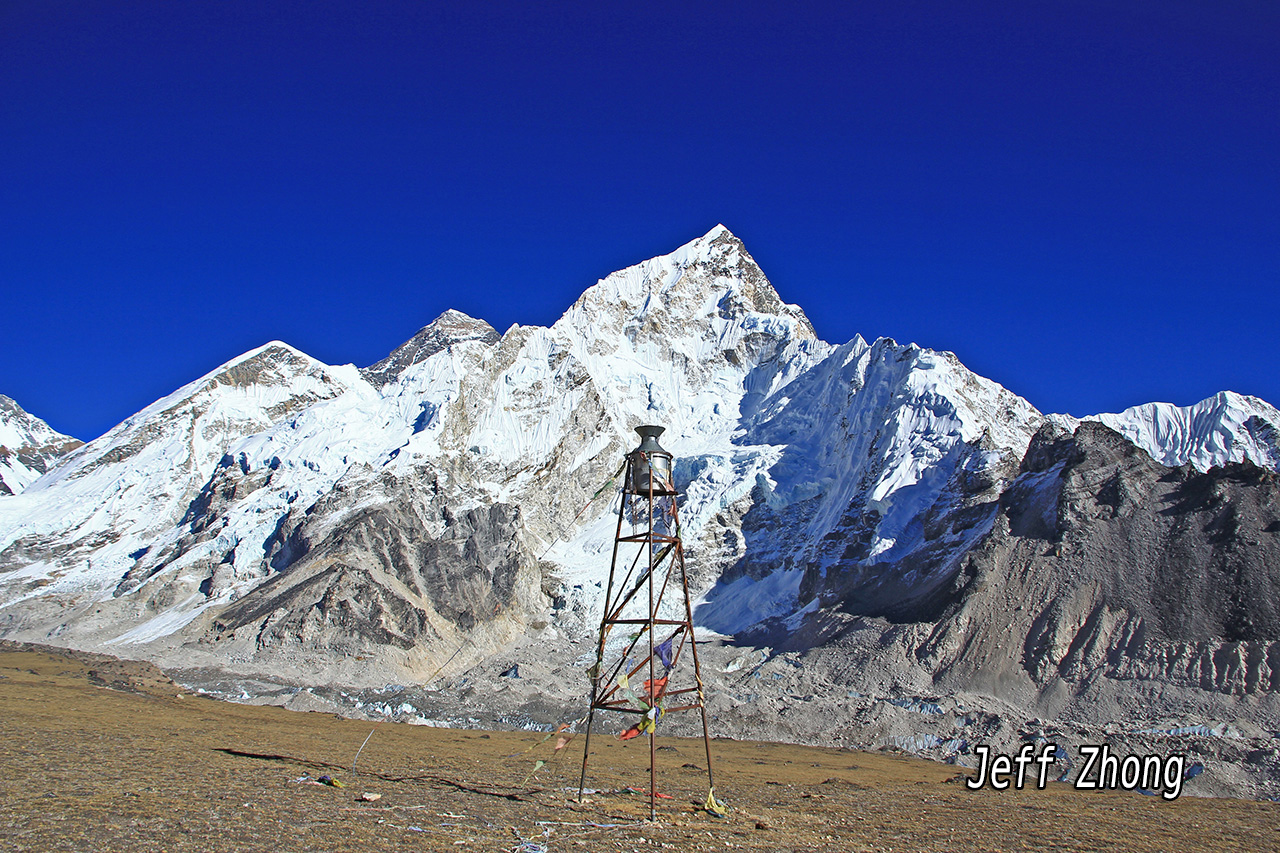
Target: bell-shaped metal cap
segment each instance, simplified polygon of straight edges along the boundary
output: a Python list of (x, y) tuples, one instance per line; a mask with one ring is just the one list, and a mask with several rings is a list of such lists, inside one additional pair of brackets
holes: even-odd
[(643, 425), (636, 428), (636, 432), (641, 436), (641, 444), (630, 455), (630, 473), (626, 485), (626, 491), (634, 494), (649, 495), (652, 488), (652, 495), (676, 495), (672, 477), (673, 456), (659, 445), (657, 439), (659, 435), (665, 431), (665, 427), (653, 425)]
[(635, 428), (635, 431), (640, 435), (642, 440), (637, 450), (647, 453), (657, 452), (666, 454), (670, 456), (658, 443), (657, 438), (665, 431), (665, 427), (654, 425), (643, 425)]

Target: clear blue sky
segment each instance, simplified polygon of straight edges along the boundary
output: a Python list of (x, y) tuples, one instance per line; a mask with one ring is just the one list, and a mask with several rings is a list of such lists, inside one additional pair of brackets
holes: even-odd
[(1046, 410), (1085, 414), (1161, 399), (1185, 405), (1226, 388), (1280, 402), (1280, 4), (1271, 1), (1159, 2), (526, 3), (0, 0), (0, 390), (60, 430), (87, 439), (227, 359), (276, 338), (329, 363), (372, 364), (450, 306), (505, 327), (553, 323), (582, 290), (613, 270), (671, 250), (722, 222), (742, 238), (784, 298), (803, 306), (826, 341), (885, 335), (945, 350)]

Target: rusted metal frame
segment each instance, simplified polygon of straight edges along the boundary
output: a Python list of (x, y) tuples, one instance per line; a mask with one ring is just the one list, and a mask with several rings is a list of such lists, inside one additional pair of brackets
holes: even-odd
[(597, 706), (600, 710), (605, 710), (620, 713), (629, 713), (643, 716), (648, 713), (649, 708), (641, 709), (637, 709), (622, 702), (610, 702), (612, 703), (601, 704)]
[[(617, 625), (645, 625), (649, 624), (648, 620), (636, 618), (621, 619), (613, 620), (613, 623)], [(666, 625), (679, 626), (687, 624), (683, 620), (669, 619), (654, 619), (651, 624), (658, 625)]]
[[(666, 593), (667, 588), (671, 578), (671, 567), (668, 567), (667, 572), (663, 579), (662, 586), (658, 594), (658, 602), (662, 601)], [(662, 556), (666, 557), (667, 551), (677, 547), (679, 543), (674, 543), (664, 551)], [(656, 613), (654, 615), (656, 618)]]
[[(649, 481), (648, 497), (649, 569), (647, 574), (648, 586), (648, 627), (646, 632), (648, 636), (648, 659), (649, 681), (652, 705), (656, 705), (657, 699), (652, 697), (656, 680), (653, 658), (655, 654), (654, 637), (655, 602), (654, 595), (654, 572), (656, 568), (654, 561), (653, 545), (654, 525), (654, 482), (652, 461), (646, 456), (648, 461)], [(651, 730), (648, 734), (650, 762), (650, 789), (649, 793), (650, 813), (650, 820), (656, 820), (656, 730)]]
[[(616, 682), (618, 674), (623, 668), (627, 659), (639, 643), (640, 638), (651, 632), (651, 624), (660, 624), (647, 619), (643, 620), (634, 619), (626, 620), (620, 618), (621, 612), (645, 586), (645, 582), (652, 572), (648, 571), (636, 579), (636, 584), (621, 603), (617, 604), (607, 616), (606, 620), (610, 625), (625, 624), (641, 625), (641, 629), (622, 653), (618, 663), (613, 669), (605, 683), (610, 685), (597, 700), (601, 702), (606, 701), (621, 688)], [(679, 543), (671, 542), (658, 556), (654, 562), (659, 566)], [(652, 654), (642, 659), (627, 674), (628, 679), (650, 663)], [(623, 585), (629, 581), (640, 556), (646, 551), (642, 545)], [(665, 580), (658, 598), (659, 602), (665, 592), (667, 584)], [(652, 650), (653, 644), (651, 640), (649, 644)], [(669, 569), (666, 580), (670, 578)]]
[[(609, 686), (605, 692), (601, 695), (599, 700), (602, 704), (621, 689), (621, 685), (617, 681), (617, 676), (625, 663), (627, 656), (625, 652), (623, 657), (610, 675)], [(650, 660), (646, 657), (634, 666), (627, 674), (628, 684), (631, 677), (644, 668)], [(639, 634), (636, 639), (627, 651), (628, 653), (633, 649), (635, 644), (638, 643)]]
[[(609, 605), (611, 609), (610, 621), (616, 621), (625, 607), (643, 587), (648, 573), (647, 571), (636, 579), (636, 583), (619, 603)], [(660, 553), (656, 563), (660, 566), (674, 546), (670, 545)], [(645, 552), (642, 547), (638, 552), (636, 560), (632, 567), (633, 571), (640, 558)], [(622, 583), (624, 587), (630, 580), (633, 572), (629, 571), (626, 580)]]
[(689, 693), (693, 693), (697, 691), (697, 687), (687, 687), (685, 688), (663, 690), (663, 696), (675, 696)]
[(687, 578), (683, 558), (683, 550), (681, 546), (679, 556), (679, 561), (681, 569), (681, 580), (684, 597), (687, 620), (691, 636), (691, 652), (693, 657), (695, 680), (698, 698), (698, 705), (703, 725), (704, 746), (707, 762), (707, 769), (709, 788), (714, 792), (714, 786), (709, 729), (706, 707), (705, 689), (701, 677), (700, 663), (697, 652), (696, 636), (693, 636), (693, 620)]
[[(647, 499), (646, 533), (622, 536), (621, 530), (627, 507), (627, 485), (623, 489), (606, 602), (592, 688), (592, 715), (596, 708), (644, 716), (660, 701), (696, 693), (696, 702), (665, 708), (664, 713), (696, 709), (701, 711), (709, 786), (714, 790), (705, 687), (702, 681), (680, 530), (677, 499), (672, 486), (666, 485), (670, 500), (666, 505), (655, 505), (655, 484), (662, 481), (654, 476), (652, 459), (645, 453), (649, 478), (647, 494), (632, 494), (633, 499)], [(675, 626), (669, 641), (680, 634), (680, 643), (672, 650), (670, 673), (678, 666), (687, 643), (692, 654), (696, 686), (671, 690), (656, 691), (656, 629), (658, 625)], [(641, 639), (648, 636), (648, 655), (629, 670), (627, 680), (647, 667), (649, 671), (649, 701), (653, 703), (648, 709), (635, 709), (630, 698), (625, 701), (613, 698), (621, 688), (614, 682)], [(616, 577), (619, 544), (623, 541), (640, 544), (639, 551), (621, 588), (626, 589), (642, 554), (649, 553), (648, 570), (636, 580), (635, 588), (617, 599), (615, 603), (609, 601)], [(603, 680), (603, 660), (607, 634), (615, 625), (639, 626), (608, 680)], [(669, 587), (678, 562), (686, 620), (658, 619), (656, 609)], [(648, 619), (622, 619), (620, 614), (645, 585), (648, 589)], [(655, 732), (649, 732), (650, 750), (650, 819), (656, 819), (656, 777)], [(655, 508), (661, 509), (670, 522), (674, 536), (655, 531)], [(583, 769), (579, 793), (581, 800), (588, 761), (591, 719), (589, 715), (587, 744), (584, 748)], [(656, 596), (654, 572), (674, 553)], [(633, 459), (629, 454), (625, 483), (630, 484)], [(655, 544), (667, 545), (655, 559)], [(612, 684), (602, 696), (600, 690), (603, 683)]]
[[(605, 622), (611, 622), (620, 612), (634, 592), (627, 594), (623, 592), (629, 584), (641, 557), (644, 553), (644, 547), (637, 549), (636, 555), (629, 568), (627, 574), (622, 583), (618, 585), (619, 589), (618, 599), (622, 599), (625, 594), (628, 599), (617, 605), (607, 597), (606, 593)], [(637, 580), (637, 587), (642, 586), (644, 575), (642, 574)]]
[[(602, 675), (605, 644), (608, 632), (608, 610), (602, 616), (601, 630), (595, 666), (595, 675), (592, 681), (592, 697), (590, 705), (584, 742), (584, 748), (578, 800), (581, 802), (585, 785), (591, 733), (599, 692), (599, 680)], [(624, 490), (616, 529), (606, 596), (608, 599), (608, 590), (612, 589), (626, 501), (626, 495)], [(629, 475), (631, 462), (628, 456), (625, 474)]]
[[(648, 573), (637, 580), (637, 584), (624, 602), (617, 607), (609, 621), (613, 624), (638, 624), (644, 626), (622, 655), (619, 662), (610, 675), (607, 683), (611, 685), (601, 697), (601, 701), (607, 700), (621, 688), (615, 682), (629, 655), (638, 643), (640, 637), (652, 630), (651, 625), (666, 624), (675, 625), (678, 630), (671, 635), (681, 634), (680, 648), (674, 652), (668, 671), (674, 670), (686, 639), (692, 636), (691, 626), (680, 620), (625, 620), (618, 617), (622, 610), (644, 585)], [(683, 570), (682, 547), (678, 541), (668, 546), (657, 558), (659, 565), (674, 550)], [(661, 601), (665, 595), (675, 563), (674, 558), (657, 596), (657, 601)], [(643, 659), (627, 673), (628, 679), (652, 661), (652, 654)], [(649, 645), (653, 648), (652, 636)]]
[(645, 534), (637, 534), (633, 536), (623, 537), (618, 541), (633, 543), (639, 543), (643, 544), (649, 542), (650, 540), (669, 544), (674, 542), (677, 537), (665, 534), (655, 534), (651, 537)]
[[(621, 602), (614, 606), (610, 615), (610, 621), (616, 622), (621, 616), (622, 611), (644, 587), (648, 572), (646, 572), (636, 579), (636, 583)], [(674, 546), (669, 546), (658, 555), (657, 562), (660, 566)], [(629, 582), (631, 574), (629, 571), (627, 579)], [(639, 554), (643, 554), (642, 548)]]
[[(655, 696), (651, 694), (643, 696), (637, 695), (637, 699), (643, 701), (647, 699), (653, 703), (642, 709), (638, 709), (629, 704), (630, 700), (617, 699), (609, 700), (601, 700), (597, 705), (600, 709), (615, 711), (625, 711), (633, 713), (645, 714), (661, 700), (696, 692), (696, 687), (673, 690), (664, 688)], [(667, 713), (699, 706), (693, 703), (693, 705), (668, 708), (664, 706), (662, 712)]]
[[(616, 682), (617, 677), (642, 637), (651, 630), (649, 620), (624, 620), (612, 617), (609, 621), (611, 625), (626, 624), (636, 624), (643, 627), (632, 637), (630, 642), (621, 654), (618, 664), (614, 667), (608, 678), (608, 683), (612, 684)], [(646, 657), (639, 662), (633, 669), (628, 672), (628, 679), (642, 668), (650, 659)], [(609, 689), (605, 696), (611, 695), (617, 689), (616, 685)], [(637, 589), (643, 586), (643, 577), (638, 583)]]
[(665, 709), (665, 713), (676, 713), (695, 709), (701, 707), (701, 705), (697, 703), (677, 706)]
[[(609, 686), (597, 701), (600, 707), (604, 707), (611, 701), (610, 697), (617, 693), (621, 688), (615, 679), (621, 668), (621, 663), (613, 672), (610, 677)], [(664, 689), (655, 696), (650, 691), (650, 698), (659, 699), (668, 696), (697, 691), (696, 688), (683, 688), (676, 690)], [(627, 682), (649, 663), (649, 659), (645, 658), (639, 662), (627, 672)], [(671, 666), (666, 668), (668, 672), (674, 671), (678, 662), (678, 651), (673, 657)], [(683, 623), (677, 633), (685, 634)], [(685, 645), (682, 639), (681, 648)]]
[[(641, 713), (645, 713), (657, 704), (661, 700), (671, 695), (677, 695), (692, 692), (697, 688), (683, 688), (676, 690), (668, 690), (666, 684), (655, 693), (651, 683), (649, 691), (643, 693), (634, 691), (636, 701), (647, 703), (645, 708), (638, 709), (629, 703), (633, 702), (630, 698), (620, 699), (611, 699), (607, 696), (600, 699), (597, 704), (600, 708), (610, 710), (624, 710)], [(610, 693), (617, 693), (616, 689)], [(642, 667), (638, 666), (637, 671)]]
[(668, 671), (673, 671), (677, 668), (682, 651), (688, 635), (687, 626), (683, 623), (679, 623), (676, 627), (676, 629), (663, 643), (673, 640), (678, 636), (681, 638), (679, 646), (673, 646), (671, 665), (666, 667)]
[[(617, 682), (617, 676), (625, 665), (628, 657), (638, 643), (644, 632), (642, 631), (633, 638), (630, 644), (623, 652), (619, 661), (610, 674), (607, 682), (609, 686), (601, 697), (602, 701), (607, 699), (619, 690), (620, 686)], [(647, 658), (640, 661), (627, 675), (628, 680), (646, 664)]]

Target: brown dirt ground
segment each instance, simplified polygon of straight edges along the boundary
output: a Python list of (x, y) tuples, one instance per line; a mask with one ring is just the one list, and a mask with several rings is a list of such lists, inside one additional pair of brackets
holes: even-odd
[[(1184, 798), (1171, 802), (1124, 792), (1082, 792), (1060, 784), (1042, 790), (968, 792), (952, 767), (895, 755), (721, 740), (712, 745), (718, 794), (732, 809), (725, 820), (703, 811), (707, 788), (702, 741), (659, 737), (659, 788), (673, 797), (659, 802), (656, 822), (648, 822), (648, 796), (624, 790), (646, 785), (649, 752), (643, 738), (623, 744), (605, 735), (594, 736), (588, 785), (601, 791), (575, 803), (582, 736), (558, 754), (536, 733), (449, 730), (348, 720), (322, 714), (230, 704), (185, 694), (152, 666), (87, 654), (0, 644), (0, 849), (19, 851), (385, 851), (389, 850), (584, 851), (648, 850), (999, 851), (1013, 850), (1138, 851), (1201, 849), (1254, 851), (1278, 849), (1280, 803)], [(313, 783), (324, 774), (344, 783), (342, 788)], [(364, 791), (382, 795), (373, 803), (358, 800)], [(352, 760), (371, 731), (354, 770)]]

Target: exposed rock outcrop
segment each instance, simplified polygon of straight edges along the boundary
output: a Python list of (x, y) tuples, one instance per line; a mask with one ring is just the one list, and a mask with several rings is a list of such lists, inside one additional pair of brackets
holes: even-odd
[(519, 508), (499, 503), (456, 512), (439, 499), (438, 483), (427, 470), (419, 481), (385, 480), (376, 500), (337, 489), (293, 528), (281, 531), (281, 541), (293, 542), (294, 559), (271, 578), (224, 609), (213, 619), (200, 641), (203, 648), (242, 659), (240, 670), (278, 677), (292, 671), (299, 677), (359, 685), (384, 682), (388, 669), (364, 664), (368, 660), (398, 653), (396, 668), (403, 679), (422, 680), (439, 673), (444, 649), (455, 651), (452, 670), (463, 668), (498, 650), (527, 629), (530, 615), (546, 611), (540, 573), (523, 543)]
[(1244, 461), (1200, 473), (1190, 466), (1163, 467), (1122, 436), (1101, 424), (1084, 423), (1072, 434), (1056, 434), (1047, 426), (1033, 438), (1019, 476), (1001, 498), (997, 521), (988, 537), (964, 558), (952, 616), (944, 620), (919, 652), (937, 671), (939, 684), (970, 689), (985, 684), (992, 693), (1026, 700), (1059, 678), (1084, 691), (1094, 679), (1156, 679), (1164, 683), (1232, 694), (1267, 693), (1280, 687), (1280, 476)]

